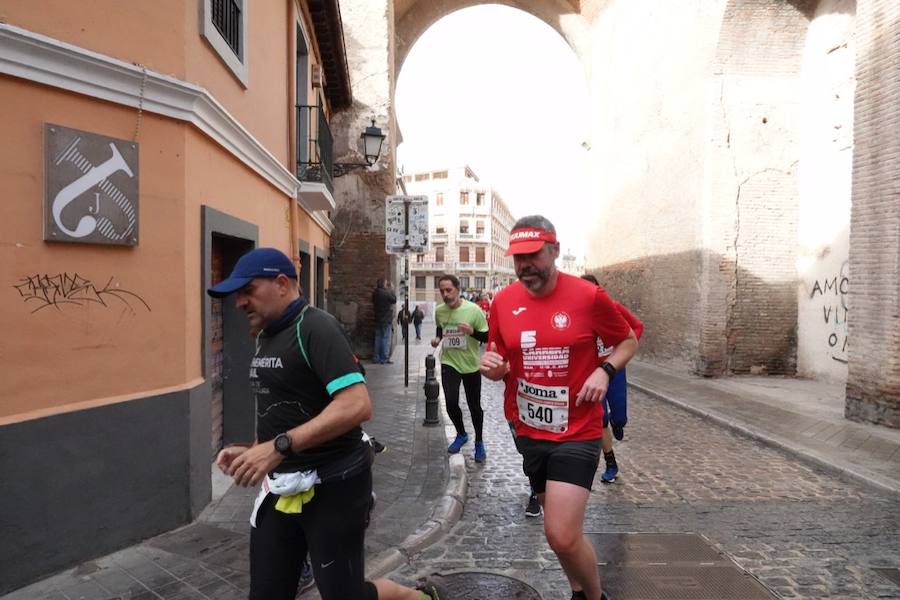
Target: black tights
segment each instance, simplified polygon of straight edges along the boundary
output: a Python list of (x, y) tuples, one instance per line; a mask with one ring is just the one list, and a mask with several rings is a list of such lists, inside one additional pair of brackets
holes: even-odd
[(459, 405), (459, 397), (460, 383), (462, 383), (465, 390), (466, 400), (471, 416), (475, 433), (475, 442), (482, 442), (483, 424), (483, 410), (480, 403), (481, 379), (481, 373), (477, 371), (473, 373), (461, 374), (451, 366), (442, 363), (441, 368), (442, 385), (448, 414), (459, 435), (465, 433), (462, 411)]

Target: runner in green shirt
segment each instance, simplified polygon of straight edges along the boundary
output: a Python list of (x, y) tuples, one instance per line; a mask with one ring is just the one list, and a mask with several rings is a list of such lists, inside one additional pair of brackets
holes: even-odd
[(439, 289), (444, 303), (435, 309), (436, 334), (431, 343), (434, 348), (441, 344), (441, 376), (447, 412), (458, 434), (448, 448), (448, 453), (457, 454), (469, 438), (465, 428), (459, 401), (459, 384), (463, 384), (475, 434), (475, 447), (474, 458), (476, 462), (485, 462), (486, 456), (482, 435), (483, 431), (483, 412), (480, 402), (481, 383), (479, 342), (485, 343), (488, 338), (488, 325), (483, 312), (477, 305), (461, 297), (459, 279), (453, 275), (443, 275), (439, 280)]

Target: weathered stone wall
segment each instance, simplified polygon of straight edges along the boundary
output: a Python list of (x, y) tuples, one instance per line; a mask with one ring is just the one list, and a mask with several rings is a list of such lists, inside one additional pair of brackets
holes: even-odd
[(850, 268), (853, 280), (852, 303), (853, 310), (849, 324), (849, 365), (846, 412), (848, 418), (900, 427), (900, 288), (897, 283), (900, 270), (900, 149), (900, 79), (897, 66), (900, 55), (900, 4), (893, 0), (861, 0), (858, 5), (855, 36), (857, 51), (856, 73), (857, 87), (855, 106), (855, 139), (850, 240)]
[(372, 355), (374, 327), (371, 293), (378, 278), (397, 281), (396, 263), (385, 251), (385, 197), (395, 193), (395, 125), (392, 102), (395, 78), (393, 64), (394, 45), (392, 4), (390, 0), (345, 3), (340, 4), (353, 98), (353, 106), (333, 117), (335, 163), (365, 163), (359, 136), (373, 119), (387, 136), (378, 162), (372, 168), (356, 170), (335, 180), (335, 200), (337, 206), (331, 217), (335, 226), (331, 244), (333, 259), (330, 265), (329, 309), (340, 321), (351, 338), (355, 352), (366, 359)]
[(849, 316), (849, 232), (853, 143), (853, 102), (855, 81), (854, 66), (855, 47), (853, 37), (856, 0), (821, 0), (809, 28), (805, 47), (802, 74), (802, 103), (799, 176), (800, 201), (798, 225), (798, 324), (797, 373), (802, 376), (841, 383), (846, 382), (848, 353), (847, 320)]
[[(797, 290), (796, 267), (798, 203), (799, 122), (802, 112), (801, 75), (804, 43), (813, 9), (805, 2), (731, 0), (727, 2), (686, 2), (659, 4), (613, 2), (599, 14), (593, 33), (593, 92), (597, 109), (592, 145), (595, 150), (599, 202), (594, 217), (594, 242), (588, 253), (588, 269), (601, 269), (606, 287), (628, 305), (644, 306), (648, 335), (642, 351), (655, 357), (678, 355), (697, 372), (708, 375), (735, 372), (793, 373), (796, 367)], [(625, 266), (640, 268), (640, 287), (620, 284)]]

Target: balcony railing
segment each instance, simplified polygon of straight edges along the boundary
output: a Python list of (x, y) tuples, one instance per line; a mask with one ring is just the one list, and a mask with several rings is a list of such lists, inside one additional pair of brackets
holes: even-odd
[(297, 165), (296, 176), (301, 181), (324, 183), (329, 192), (333, 193), (334, 189), (333, 176), (333, 137), (323, 111), (321, 107), (312, 105), (297, 105)]

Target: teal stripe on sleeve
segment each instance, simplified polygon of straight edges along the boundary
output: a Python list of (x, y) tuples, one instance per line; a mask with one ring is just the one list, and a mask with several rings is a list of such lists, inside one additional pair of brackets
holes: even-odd
[(362, 374), (357, 372), (358, 373), (349, 373), (331, 381), (326, 387), (328, 393), (333, 396), (338, 391), (357, 383), (364, 383), (365, 380)]

